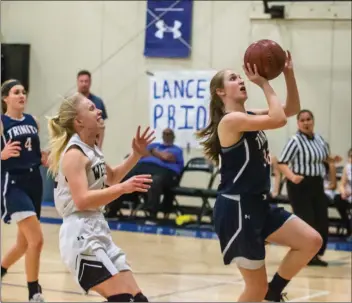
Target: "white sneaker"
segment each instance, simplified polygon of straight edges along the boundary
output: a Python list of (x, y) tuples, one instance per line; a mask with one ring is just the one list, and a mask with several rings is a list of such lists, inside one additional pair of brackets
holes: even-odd
[(40, 293), (36, 293), (30, 300), (29, 302), (45, 302), (44, 299), (43, 295)]

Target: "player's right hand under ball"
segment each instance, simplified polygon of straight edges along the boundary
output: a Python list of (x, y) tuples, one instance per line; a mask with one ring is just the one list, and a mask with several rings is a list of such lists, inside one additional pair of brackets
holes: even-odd
[(18, 141), (11, 142), (11, 138), (5, 145), (3, 150), (1, 152), (1, 160), (6, 160), (13, 157), (19, 157), (21, 149), (20, 144), (20, 142)]
[(263, 87), (264, 84), (268, 82), (268, 80), (263, 77), (258, 73), (257, 67), (254, 63), (253, 69), (249, 63), (247, 63), (247, 66), (243, 65), (243, 68), (248, 79), (252, 82), (256, 84), (261, 87)]
[(137, 175), (130, 178), (124, 182), (122, 184), (125, 193), (142, 192), (147, 192), (151, 186), (149, 184), (153, 182), (152, 177), (152, 176), (148, 174), (143, 174), (145, 175)]

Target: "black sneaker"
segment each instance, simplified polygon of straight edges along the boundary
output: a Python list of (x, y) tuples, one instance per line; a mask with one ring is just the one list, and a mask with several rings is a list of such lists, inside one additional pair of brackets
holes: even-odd
[(324, 261), (317, 257), (314, 257), (308, 264), (308, 266), (316, 266), (327, 267), (328, 265), (329, 264), (325, 261)]
[(287, 294), (288, 293), (281, 293), (279, 296), (275, 295), (275, 296), (269, 291), (266, 296), (265, 299), (266, 302), (284, 302), (288, 301)]

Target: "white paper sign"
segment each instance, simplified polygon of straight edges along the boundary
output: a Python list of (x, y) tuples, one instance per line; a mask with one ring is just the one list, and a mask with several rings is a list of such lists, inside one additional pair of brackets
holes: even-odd
[(166, 128), (170, 128), (174, 130), (175, 134), (175, 144), (183, 148), (191, 147), (192, 148), (198, 148), (199, 144), (194, 135), (196, 131), (205, 127), (208, 122), (208, 116), (210, 97), (209, 84), (216, 71), (164, 71), (160, 72), (156, 72), (150, 78), (149, 85), (150, 99), (150, 125), (156, 130), (156, 142), (162, 142), (162, 131)]

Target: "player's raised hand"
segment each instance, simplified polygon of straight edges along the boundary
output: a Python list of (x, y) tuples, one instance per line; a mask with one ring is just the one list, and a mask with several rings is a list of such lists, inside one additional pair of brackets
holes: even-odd
[(1, 152), (1, 160), (6, 160), (13, 157), (18, 157), (20, 156), (21, 146), (20, 148), (20, 143), (21, 142), (17, 141), (12, 142), (11, 138), (5, 145), (3, 150)]
[(138, 126), (136, 134), (134, 138), (133, 139), (132, 146), (133, 152), (139, 156), (143, 156), (147, 151), (147, 147), (155, 138), (154, 134), (155, 130), (151, 131), (149, 126), (146, 128), (142, 134), (141, 133), (141, 128), (142, 127)]
[(152, 183), (152, 176), (147, 174), (143, 174), (145, 175), (137, 175), (130, 178), (121, 184), (123, 186), (125, 194), (136, 192), (147, 192), (150, 187), (150, 183)]
[(248, 79), (252, 82), (256, 84), (261, 87), (266, 83), (268, 82), (268, 80), (261, 76), (258, 72), (257, 66), (254, 63), (253, 69), (249, 63), (247, 63), (247, 66), (243, 65), (243, 68)]
[(283, 72), (285, 73), (293, 70), (293, 63), (290, 51), (287, 51), (286, 54), (285, 66)]

